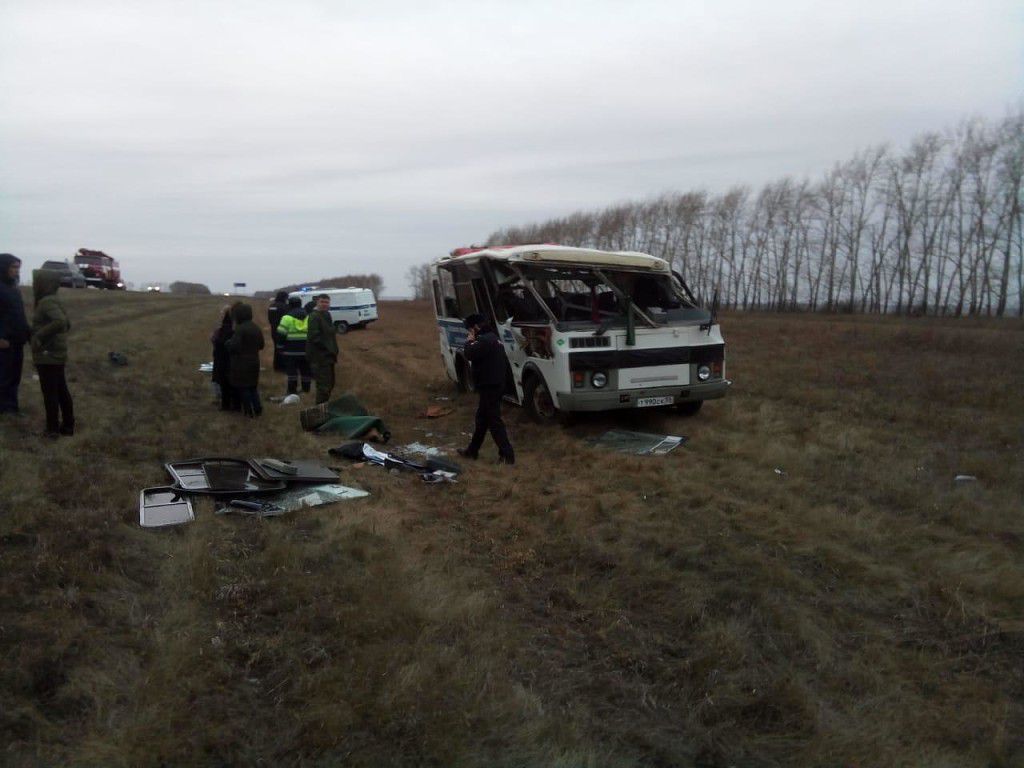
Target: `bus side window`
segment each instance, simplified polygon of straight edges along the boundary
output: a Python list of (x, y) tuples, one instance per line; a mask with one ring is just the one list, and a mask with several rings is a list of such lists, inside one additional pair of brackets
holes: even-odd
[(438, 317), (442, 317), (445, 316), (443, 305), (443, 300), (441, 294), (440, 284), (439, 280), (435, 278), (432, 282), (432, 288), (435, 307), (435, 311)]
[(437, 271), (438, 278), (435, 282), (435, 291), (438, 297), (437, 304), (437, 308), (440, 316), (450, 318), (456, 318), (460, 317), (459, 308), (452, 276), (451, 272), (446, 269), (442, 268)]

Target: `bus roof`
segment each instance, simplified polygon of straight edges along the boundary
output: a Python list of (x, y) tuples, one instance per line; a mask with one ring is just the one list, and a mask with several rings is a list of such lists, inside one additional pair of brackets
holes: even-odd
[(443, 257), (435, 263), (442, 264), (449, 262), (473, 262), (482, 258), (525, 263), (546, 263), (569, 264), (604, 267), (617, 267), (649, 269), (654, 271), (669, 272), (669, 264), (663, 259), (639, 252), (623, 251), (616, 252), (549, 244), (515, 246), (495, 246), (478, 249), (457, 249), (452, 256)]

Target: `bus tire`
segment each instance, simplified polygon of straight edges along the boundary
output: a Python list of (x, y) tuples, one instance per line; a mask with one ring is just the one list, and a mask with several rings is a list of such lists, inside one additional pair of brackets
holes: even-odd
[(675, 404), (675, 408), (680, 415), (687, 416), (694, 416), (699, 412), (703, 404), (704, 400), (690, 400)]
[(347, 333), (349, 329), (349, 325), (346, 321), (340, 320), (342, 321), (337, 321), (333, 324), (338, 335), (343, 335)]
[(560, 412), (554, 404), (549, 390), (542, 376), (538, 374), (531, 374), (524, 384), (524, 405), (531, 419), (540, 424), (552, 424), (561, 422)]

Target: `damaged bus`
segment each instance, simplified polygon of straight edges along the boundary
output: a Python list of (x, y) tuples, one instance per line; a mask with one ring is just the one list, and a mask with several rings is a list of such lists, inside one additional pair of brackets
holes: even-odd
[(673, 406), (688, 416), (697, 413), (705, 400), (724, 397), (731, 383), (726, 379), (724, 343), (716, 317), (716, 307), (704, 308), (665, 260), (642, 253), (614, 252), (554, 245), (531, 245), (457, 249), (432, 265), (432, 281), (442, 360), (448, 376), (464, 390), (473, 388), (470, 366), (463, 353), (467, 335), (462, 320), (476, 312), (491, 319), (509, 360), (505, 398), (525, 407), (534, 419), (543, 423), (572, 412)]

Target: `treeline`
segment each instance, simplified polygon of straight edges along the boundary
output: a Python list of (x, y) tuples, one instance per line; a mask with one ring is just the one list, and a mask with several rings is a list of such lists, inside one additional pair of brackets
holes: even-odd
[(379, 298), (382, 293), (384, 286), (381, 276), (377, 274), (362, 274), (360, 275), (349, 275), (327, 278), (284, 286), (270, 291), (258, 291), (255, 296), (265, 298), (271, 298), (279, 291), (284, 291), (288, 293), (299, 290), (305, 286), (316, 286), (323, 289), (334, 288), (346, 288), (350, 287), (367, 288), (373, 290), (375, 296)]
[(903, 151), (881, 146), (861, 151), (814, 181), (783, 178), (755, 190), (738, 186), (721, 195), (698, 191), (668, 194), (648, 201), (625, 203), (492, 233), (487, 244), (556, 243), (612, 250), (636, 250), (666, 258), (696, 292), (707, 300), (717, 293), (724, 306), (746, 309), (852, 311), (858, 312), (993, 315), (1024, 314), (1024, 242), (1022, 238), (1022, 179), (1024, 175), (1024, 111), (997, 122), (970, 120), (947, 132), (921, 134)]
[(204, 284), (181, 281), (175, 281), (170, 284), (169, 288), (170, 292), (175, 294), (196, 295), (209, 295), (212, 291)]

